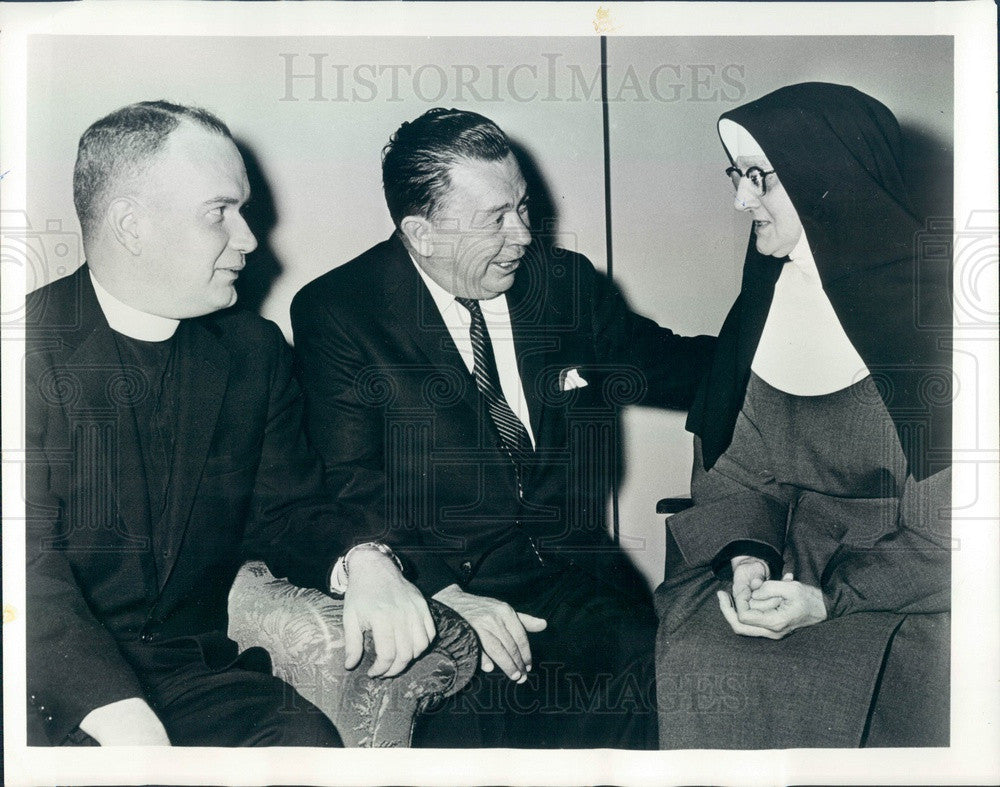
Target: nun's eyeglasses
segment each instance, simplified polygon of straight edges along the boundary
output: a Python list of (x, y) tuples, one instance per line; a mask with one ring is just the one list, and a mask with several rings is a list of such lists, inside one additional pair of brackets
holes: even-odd
[(744, 178), (748, 179), (753, 190), (757, 196), (763, 196), (767, 192), (766, 181), (766, 176), (775, 174), (775, 170), (765, 171), (757, 166), (751, 166), (744, 172), (737, 167), (731, 166), (725, 170), (727, 175), (732, 181), (734, 189), (738, 189), (741, 181)]

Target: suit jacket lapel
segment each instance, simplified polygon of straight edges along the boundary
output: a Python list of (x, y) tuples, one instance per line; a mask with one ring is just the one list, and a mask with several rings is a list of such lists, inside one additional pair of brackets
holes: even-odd
[(104, 421), (114, 424), (114, 434), (109, 449), (117, 459), (110, 464), (116, 474), (113, 493), (118, 505), (118, 512), (129, 534), (128, 541), (146, 541), (149, 530), (149, 514), (144, 469), (138, 432), (133, 409), (128, 402), (128, 390), (138, 390), (143, 384), (135, 379), (134, 370), (122, 365), (112, 331), (105, 323), (98, 326), (69, 359), (68, 366), (75, 372), (80, 383), (80, 399), (70, 416), (71, 428), (86, 428), (85, 423), (96, 427)]
[[(388, 314), (403, 346), (411, 344), (435, 367), (456, 370), (469, 379), (462, 399), (476, 414), (480, 413), (481, 405), (477, 389), (428, 289), (423, 282), (402, 242), (395, 236), (388, 241), (389, 249), (385, 265), (374, 275), (384, 294)], [(530, 249), (522, 264), (525, 269), (516, 274), (514, 284), (506, 294), (520, 376), (529, 411), (529, 416), (538, 449), (546, 444), (543, 436), (545, 401), (541, 390), (542, 376), (550, 352), (557, 344), (545, 331), (545, 306), (537, 291), (542, 279), (528, 268), (539, 265), (534, 250)], [(486, 427), (492, 428), (491, 420)]]
[(186, 320), (181, 322), (176, 339), (175, 368), (180, 391), (177, 414), (178, 432), (164, 521), (168, 526), (164, 532), (157, 534), (158, 546), (165, 553), (164, 570), (160, 577), (160, 590), (166, 584), (178, 557), (188, 525), (194, 501), (228, 384), (230, 365), (229, 351), (197, 320)]
[(535, 289), (540, 285), (541, 277), (533, 275), (529, 267), (536, 264), (530, 249), (523, 259), (522, 268), (516, 273), (514, 283), (506, 294), (519, 372), (537, 448), (541, 448), (546, 444), (542, 432), (546, 407), (543, 389), (543, 376), (550, 351), (555, 346), (555, 342), (544, 329), (548, 323), (545, 318), (543, 300)]
[[(103, 423), (111, 426), (111, 440), (103, 450), (110, 451), (111, 462), (85, 461), (82, 466), (103, 475), (85, 480), (93, 495), (113, 500), (117, 518), (114, 522), (81, 522), (82, 527), (114, 528), (120, 540), (116, 548), (143, 553), (148, 561), (144, 575), (149, 595), (155, 592), (155, 568), (150, 551), (151, 533), (145, 472), (134, 409), (130, 402), (131, 395), (144, 395), (144, 382), (131, 367), (123, 367), (113, 332), (99, 306), (85, 265), (75, 275), (80, 277), (78, 285), (80, 317), (78, 328), (64, 337), (66, 344), (74, 347), (67, 356), (64, 370), (79, 382), (79, 398), (67, 413), (70, 429), (76, 433), (75, 440), (87, 439), (79, 431), (100, 430)], [(86, 510), (100, 514), (99, 499), (86, 504)]]
[(401, 346), (411, 346), (434, 367), (457, 372), (466, 383), (462, 400), (477, 414), (480, 408), (477, 389), (433, 299), (401, 241), (394, 236), (389, 242), (390, 248), (386, 264), (376, 273), (376, 280), (385, 297), (386, 311)]

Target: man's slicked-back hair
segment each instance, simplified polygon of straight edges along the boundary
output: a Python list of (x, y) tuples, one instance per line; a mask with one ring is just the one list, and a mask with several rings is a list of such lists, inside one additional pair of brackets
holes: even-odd
[(74, 202), (85, 240), (92, 236), (112, 196), (111, 186), (139, 177), (149, 165), (153, 157), (164, 145), (168, 136), (185, 120), (231, 139), (232, 135), (226, 124), (213, 114), (203, 109), (158, 100), (139, 102), (118, 109), (92, 124), (81, 136), (73, 176)]
[(449, 170), (451, 165), (462, 158), (495, 161), (505, 158), (511, 151), (509, 140), (502, 130), (491, 120), (476, 113), (454, 109), (433, 108), (411, 122), (404, 122), (392, 136), (382, 152), (383, 189), (391, 217), (397, 228), (404, 217), (411, 215), (432, 218), (450, 186)]

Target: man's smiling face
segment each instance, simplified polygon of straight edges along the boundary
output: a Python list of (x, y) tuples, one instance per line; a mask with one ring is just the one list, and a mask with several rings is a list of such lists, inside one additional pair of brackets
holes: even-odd
[(492, 161), (466, 158), (459, 159), (449, 166), (449, 190), (429, 222), (432, 226), (427, 238), (427, 254), (421, 258), (422, 267), (433, 280), (455, 296), (483, 300), (496, 297), (511, 287), (519, 262), (531, 240), (528, 216), (526, 185), (515, 157), (510, 153), (504, 158)]

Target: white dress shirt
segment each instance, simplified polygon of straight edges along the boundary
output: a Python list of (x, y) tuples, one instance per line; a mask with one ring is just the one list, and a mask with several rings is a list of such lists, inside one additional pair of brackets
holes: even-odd
[(751, 367), (758, 376), (774, 388), (797, 396), (817, 396), (841, 390), (867, 377), (869, 370), (847, 336), (823, 288), (819, 273), (804, 232), (790, 255), (790, 261), (784, 264), (776, 285), (767, 318)]
[(165, 341), (173, 336), (179, 324), (179, 320), (146, 313), (124, 303), (104, 289), (93, 275), (92, 271), (88, 271), (99, 304), (112, 330), (131, 338), (142, 341), (153, 342)]
[[(531, 425), (528, 407), (519, 373), (508, 306), (505, 295), (502, 294), (492, 299), (480, 301), (481, 308), (494, 353), (502, 390), (508, 405), (525, 427), (534, 449), (536, 445)], [(429, 291), (470, 374), (474, 371), (474, 354), (470, 334), (471, 316), (467, 309), (456, 301), (454, 296), (429, 277), (421, 267), (410, 258)]]

